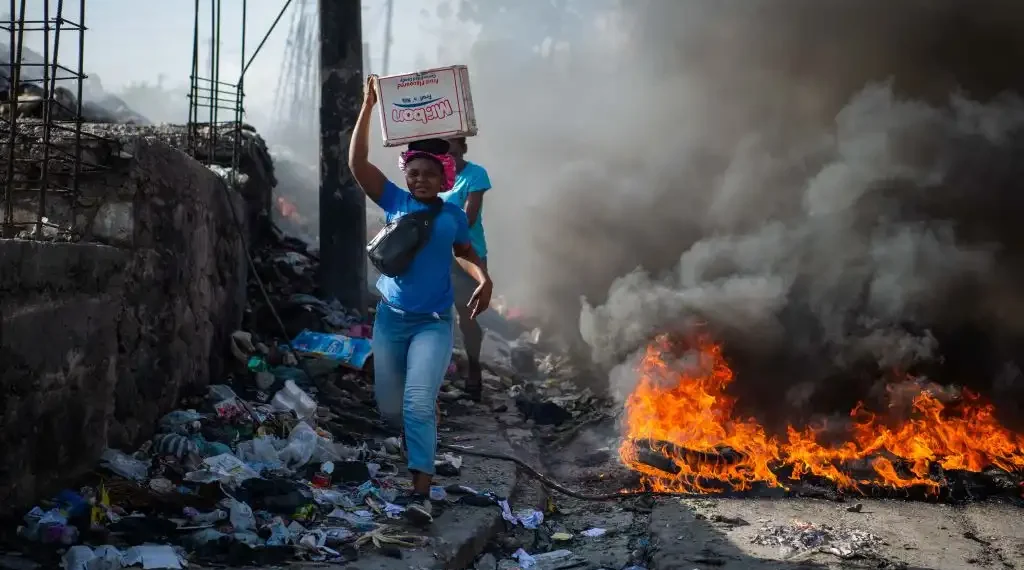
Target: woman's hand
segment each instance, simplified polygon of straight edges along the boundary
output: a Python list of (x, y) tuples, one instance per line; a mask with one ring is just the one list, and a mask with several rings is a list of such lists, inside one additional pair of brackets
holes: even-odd
[(366, 85), (364, 91), (364, 106), (372, 108), (376, 105), (378, 101), (377, 82), (378, 76), (371, 74), (367, 79)]
[(469, 300), (468, 307), (471, 311), (470, 315), (471, 319), (476, 319), (478, 315), (489, 308), (493, 290), (493, 282), (488, 278), (476, 288)]

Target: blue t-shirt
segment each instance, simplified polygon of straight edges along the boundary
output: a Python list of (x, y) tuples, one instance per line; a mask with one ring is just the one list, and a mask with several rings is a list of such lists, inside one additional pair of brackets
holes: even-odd
[[(413, 260), (406, 272), (397, 277), (381, 276), (377, 282), (377, 287), (386, 302), (400, 309), (414, 313), (443, 313), (449, 310), (455, 301), (451, 276), (454, 244), (469, 244), (468, 222), (464, 211), (451, 203), (445, 203), (434, 222), (430, 238)], [(379, 205), (386, 213), (388, 223), (406, 214), (427, 209), (427, 205), (417, 201), (409, 192), (386, 180)]]
[[(448, 202), (456, 205), (463, 210), (470, 194), (476, 192), (485, 192), (492, 187), (486, 169), (469, 161), (457, 176), (452, 190), (440, 194), (441, 198)], [(469, 230), (470, 240), (477, 255), (482, 259), (486, 259), (487, 251), (485, 235), (483, 225), (483, 207), (482, 204), (476, 221)]]

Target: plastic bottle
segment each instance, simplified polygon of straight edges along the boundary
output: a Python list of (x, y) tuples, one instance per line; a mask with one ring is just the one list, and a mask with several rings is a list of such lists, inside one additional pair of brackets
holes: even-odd
[(228, 513), (222, 510), (216, 510), (208, 513), (198, 513), (194, 516), (190, 517), (191, 522), (202, 525), (203, 524), (215, 524), (220, 521), (224, 520), (228, 518)]
[(312, 486), (318, 488), (328, 488), (331, 484), (331, 478), (334, 470), (334, 466), (333, 462), (327, 461), (322, 464), (318, 472), (312, 477), (311, 482)]

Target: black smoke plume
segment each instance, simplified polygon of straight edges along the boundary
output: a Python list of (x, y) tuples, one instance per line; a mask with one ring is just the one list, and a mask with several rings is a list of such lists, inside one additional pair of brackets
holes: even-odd
[[(1024, 4), (1011, 0), (637, 0), (593, 17), (600, 25), (582, 41), (546, 44), (543, 62), (512, 57), (500, 38), (482, 36), (472, 57), (483, 134), (470, 156), (488, 166), (499, 192), (488, 203), (488, 227), (499, 284), (515, 289), (518, 298), (573, 333), (596, 362), (608, 369), (622, 364), (658, 332), (706, 327), (722, 340), (737, 372), (736, 391), (767, 424), (850, 410), (856, 401), (878, 396), (880, 378), (922, 373), (941, 385), (965, 385), (997, 399), (1007, 422), (1017, 420), (1024, 383), (1015, 362), (1024, 347), (1024, 143)], [(528, 108), (486, 111), (486, 100), (530, 101)], [(629, 390), (629, 374), (612, 373), (616, 391)]]

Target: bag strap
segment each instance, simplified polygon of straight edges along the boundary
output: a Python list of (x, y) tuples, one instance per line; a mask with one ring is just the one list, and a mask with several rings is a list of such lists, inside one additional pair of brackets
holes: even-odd
[(444, 204), (444, 200), (440, 198), (437, 198), (429, 204), (429, 210), (431, 214), (432, 218), (436, 218), (441, 213)]

